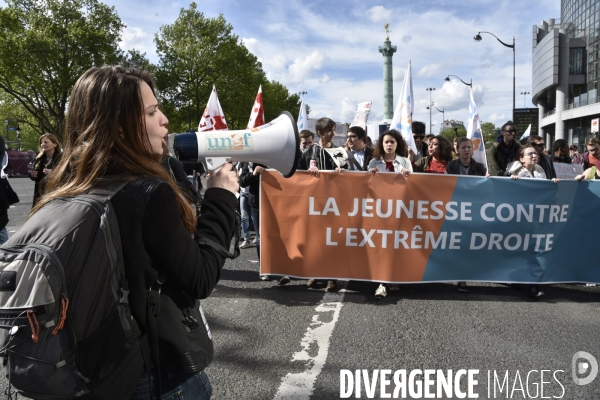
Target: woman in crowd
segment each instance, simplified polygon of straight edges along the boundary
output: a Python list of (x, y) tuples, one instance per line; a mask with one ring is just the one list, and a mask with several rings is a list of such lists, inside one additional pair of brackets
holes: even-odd
[(37, 157), (33, 160), (33, 169), (29, 173), (29, 178), (35, 181), (33, 202), (32, 206), (34, 207), (42, 195), (44, 182), (41, 181), (47, 176), (51, 175), (55, 167), (61, 158), (62, 154), (61, 147), (55, 135), (48, 133), (43, 135), (39, 139), (39, 146), (40, 152)]
[[(486, 167), (482, 164), (477, 162), (472, 158), (473, 152), (473, 144), (471, 140), (465, 137), (460, 137), (455, 146), (458, 154), (458, 158), (448, 163), (445, 171), (449, 174), (462, 175), (489, 176)], [(458, 283), (457, 289), (461, 292), (467, 292), (467, 287), (466, 282), (462, 281)]]
[[(517, 160), (508, 165), (505, 175), (511, 176), (512, 179), (516, 180), (520, 178), (547, 179), (545, 173), (542, 167), (537, 164), (540, 156), (536, 149), (531, 145), (524, 145), (518, 151), (517, 156)], [(533, 284), (535, 285), (528, 285), (527, 294), (534, 298), (541, 298), (546, 294), (538, 287), (540, 286)], [(558, 178), (553, 178), (554, 183), (558, 182)]]
[[(407, 176), (412, 172), (412, 166), (410, 161), (406, 157), (408, 153), (408, 149), (402, 135), (396, 130), (389, 130), (382, 133), (377, 141), (374, 151), (373, 158), (369, 163), (367, 169), (369, 172), (374, 174), (380, 171), (395, 172)], [(375, 296), (381, 298), (387, 296), (387, 285), (382, 283), (376, 290)], [(393, 291), (398, 291), (399, 287), (395, 284), (390, 284), (389, 289)]]
[(429, 142), (428, 150), (430, 154), (426, 157), (424, 157), (417, 161), (414, 166), (414, 172), (436, 173), (443, 174), (446, 172), (446, 168), (449, 162), (453, 160), (452, 146), (448, 140), (442, 136), (439, 135), (432, 138)]
[[(100, 182), (110, 182), (116, 186), (120, 182), (127, 182), (111, 200), (119, 226), (126, 276), (128, 282), (131, 313), (142, 334), (154, 331), (149, 328), (156, 323), (160, 368), (152, 368), (153, 389), (158, 388), (156, 377), (160, 376), (162, 399), (179, 398), (209, 399), (212, 391), (205, 369), (213, 358), (213, 346), (199, 310), (199, 299), (206, 298), (217, 284), (226, 258), (212, 245), (201, 245), (203, 238), (228, 249), (234, 230), (238, 177), (231, 164), (226, 164), (217, 172), (210, 174), (200, 217), (196, 218), (185, 197), (160, 163), (166, 141), (168, 120), (161, 111), (154, 93), (154, 84), (149, 74), (133, 69), (129, 70), (119, 67), (91, 68), (79, 78), (72, 91), (66, 123), (64, 156), (48, 180), (45, 193), (31, 213), (36, 212), (52, 199), (85, 194)], [(116, 365), (113, 373), (118, 374), (135, 368), (139, 381), (125, 382), (128, 386), (113, 398), (150, 399), (148, 376), (144, 371), (142, 350), (130, 362)], [(160, 293), (160, 314), (153, 318), (148, 316), (149, 285), (156, 285), (159, 275), (164, 277)], [(193, 319), (200, 323), (192, 328), (184, 323)]]

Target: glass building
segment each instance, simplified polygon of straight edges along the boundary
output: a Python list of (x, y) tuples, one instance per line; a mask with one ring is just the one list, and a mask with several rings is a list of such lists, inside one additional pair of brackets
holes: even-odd
[(591, 121), (600, 117), (600, 100), (598, 90), (598, 82), (600, 75), (599, 64), (600, 0), (561, 0), (561, 18), (544, 20), (538, 25), (533, 25), (532, 94), (532, 100), (539, 110), (539, 119), (540, 135), (545, 137), (547, 143), (563, 138), (585, 150), (585, 142), (591, 137), (599, 137), (598, 132), (591, 132)]

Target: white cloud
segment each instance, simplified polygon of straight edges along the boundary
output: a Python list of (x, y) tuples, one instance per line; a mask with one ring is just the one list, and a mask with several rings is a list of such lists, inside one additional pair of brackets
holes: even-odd
[(384, 22), (389, 21), (390, 17), (391, 17), (392, 11), (382, 6), (375, 6), (373, 7), (372, 7), (368, 10), (369, 20), (373, 22)]
[(305, 79), (309, 76), (312, 71), (321, 69), (325, 60), (325, 56), (318, 51), (313, 51), (312, 53), (304, 58), (296, 58), (292, 64), (288, 68), (288, 79), (292, 82), (299, 82)]
[[(222, 13), (251, 52), (259, 59), (268, 78), (283, 83), (290, 92), (307, 91), (306, 99), (313, 111), (311, 117), (327, 116), (339, 121), (350, 122), (356, 102), (373, 101), (370, 121), (382, 120), (383, 112), (382, 56), (378, 51), (385, 37), (384, 23), (390, 23), (390, 41), (398, 48), (393, 60), (394, 105), (396, 104), (409, 58), (412, 62), (415, 108), (413, 118), (429, 122), (427, 87), (437, 87), (432, 97), (437, 108), (445, 108), (445, 119), (466, 120), (468, 113), (468, 88), (454, 78), (450, 86), (443, 81), (448, 74), (458, 75), (467, 82), (472, 78), (475, 85), (475, 98), (482, 120), (499, 124), (506, 122), (512, 114), (512, 50), (501, 45), (491, 35), (485, 35), (479, 44), (472, 39), (475, 34), (483, 30), (495, 33), (502, 40), (510, 44), (513, 34), (517, 43), (516, 64), (517, 107), (523, 107), (523, 96), (519, 96), (520, 91), (531, 91), (531, 25), (540, 20), (560, 16), (560, 2), (517, 3), (506, 0), (445, 0), (441, 2), (389, 2), (384, 6), (376, 0), (315, 2), (307, 3), (301, 0), (268, 1), (268, 7), (255, 7), (231, 0), (206, 0), (201, 8), (205, 16), (212, 18)], [(178, 9), (158, 6), (159, 18), (153, 13), (140, 15), (141, 0), (122, 2), (107, 0), (108, 4), (113, 4), (128, 25), (141, 28), (129, 30), (123, 36), (122, 48), (136, 48), (152, 56), (154, 52), (153, 35), (161, 25), (174, 23)], [(442, 116), (434, 110), (432, 121), (439, 127)]]
[(155, 53), (155, 46), (153, 42), (154, 35), (146, 32), (141, 28), (137, 27), (126, 27), (122, 34), (122, 39), (119, 45), (125, 51), (133, 49), (139, 50), (142, 53)]

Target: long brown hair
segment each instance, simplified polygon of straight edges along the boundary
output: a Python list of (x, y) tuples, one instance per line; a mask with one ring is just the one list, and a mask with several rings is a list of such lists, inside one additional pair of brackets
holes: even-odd
[(54, 151), (53, 157), (58, 154), (62, 152), (60, 143), (59, 143), (57, 138), (54, 134), (48, 133), (41, 135), (38, 140), (38, 146), (40, 151), (36, 157), (35, 160), (36, 170), (38, 166), (42, 159), (46, 157), (45, 152), (42, 150), (41, 145), (42, 139), (46, 138), (50, 140), (52, 143), (56, 144)]
[(38, 211), (43, 205), (55, 198), (75, 196), (84, 193), (92, 188), (96, 182), (108, 172), (119, 172), (118, 179), (131, 180), (147, 176), (159, 177), (169, 184), (177, 195), (181, 218), (188, 232), (194, 232), (196, 223), (194, 214), (184, 199), (175, 183), (159, 163), (161, 156), (154, 154), (147, 135), (140, 86), (142, 82), (147, 83), (154, 93), (155, 86), (151, 76), (146, 72), (134, 69), (126, 69), (119, 66), (91, 68), (78, 79), (71, 93), (65, 127), (65, 138), (63, 155), (51, 176), (47, 177), (46, 193), (33, 209), (31, 215)]
[(397, 143), (397, 146), (395, 151), (396, 155), (401, 155), (399, 156), (405, 157), (408, 155), (408, 151), (406, 143), (403, 138), (399, 131), (392, 129), (383, 132), (379, 137), (374, 150), (373, 158), (379, 158), (383, 159), (385, 152), (383, 145), (383, 140), (385, 136), (390, 136), (394, 138)]

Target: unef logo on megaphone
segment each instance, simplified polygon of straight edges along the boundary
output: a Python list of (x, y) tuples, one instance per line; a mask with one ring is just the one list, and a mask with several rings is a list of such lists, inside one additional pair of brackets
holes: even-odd
[(594, 356), (584, 351), (579, 351), (573, 355), (572, 362), (572, 377), (576, 385), (586, 385), (592, 382), (598, 376), (598, 362)]
[(215, 134), (210, 131), (204, 133), (205, 146), (206, 152), (223, 152), (246, 151), (253, 151), (254, 148), (253, 143), (253, 133), (241, 131), (232, 131), (229, 133), (226, 131)]
[(284, 111), (279, 117), (269, 123), (256, 128), (236, 131), (211, 131), (179, 134), (175, 136), (174, 150), (180, 161), (197, 162), (202, 162), (210, 172), (218, 169), (227, 162), (255, 162), (277, 170), (286, 178), (294, 174), (300, 155), (300, 140), (296, 123), (289, 112)]

